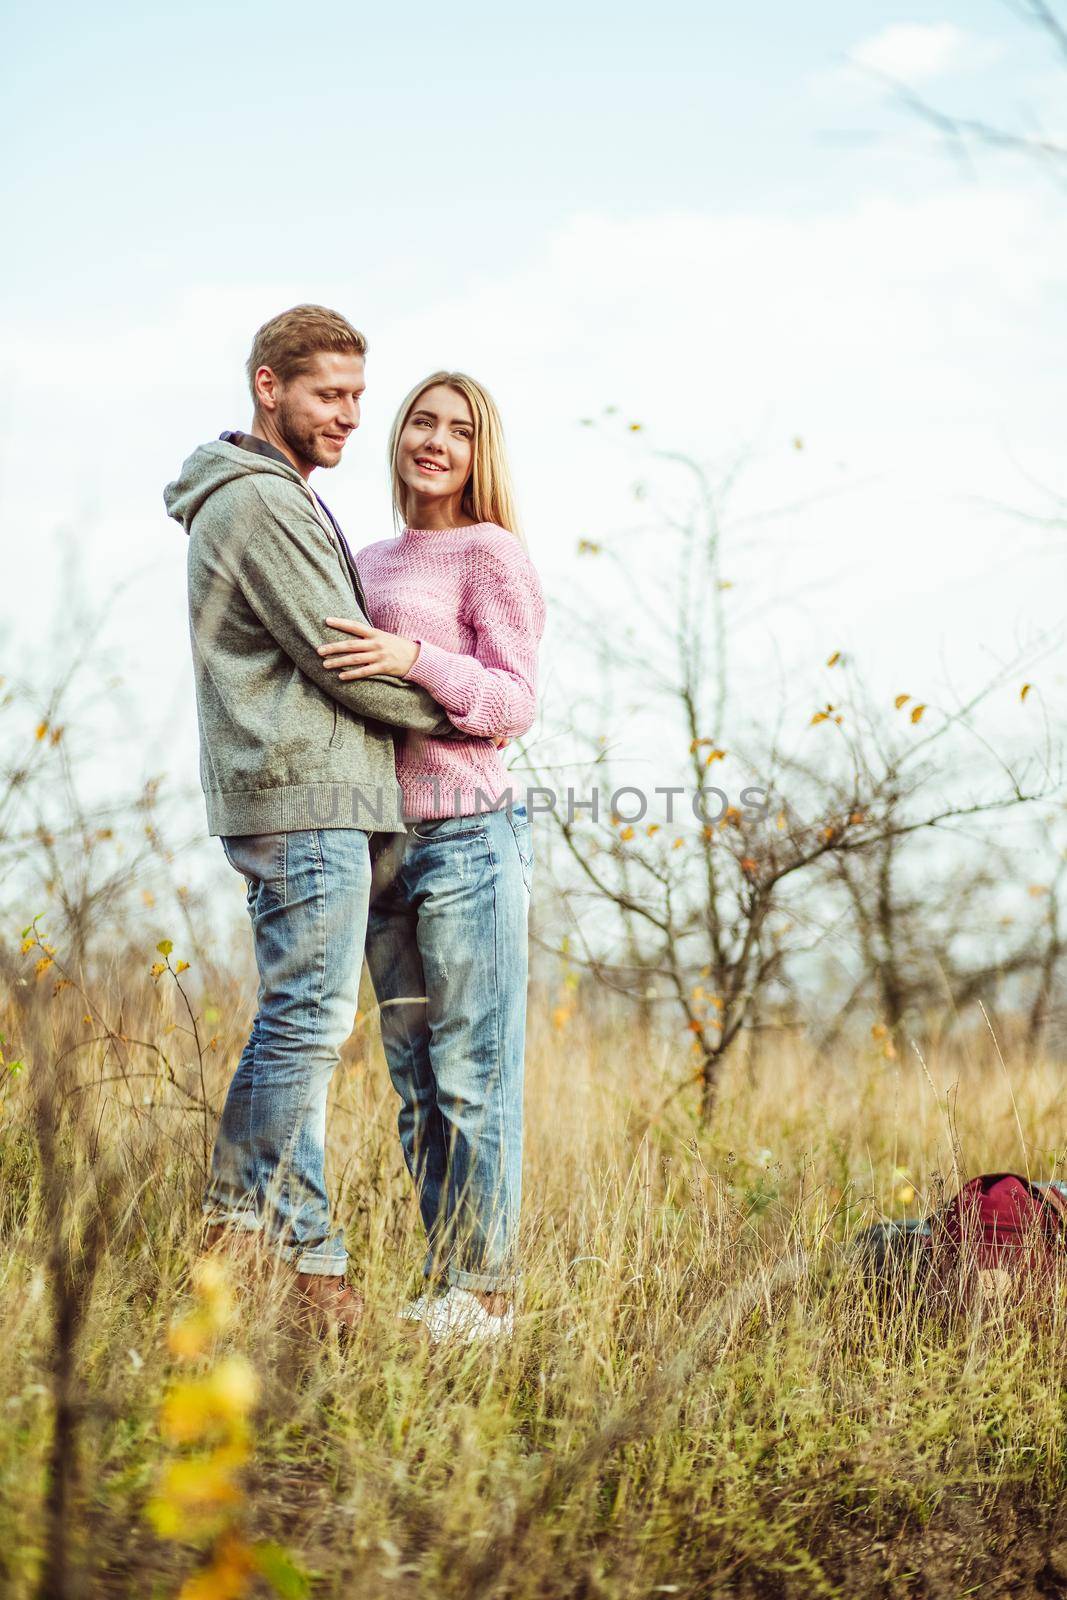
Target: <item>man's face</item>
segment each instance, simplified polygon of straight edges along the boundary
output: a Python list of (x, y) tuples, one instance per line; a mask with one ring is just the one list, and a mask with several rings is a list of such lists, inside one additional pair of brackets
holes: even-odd
[(336, 352), (318, 352), (307, 371), (283, 384), (270, 375), (270, 383), (256, 384), (260, 407), (269, 417), (281, 439), (305, 469), (336, 466), (340, 461), (346, 441), (360, 423), (360, 402), (365, 389), (364, 357)]

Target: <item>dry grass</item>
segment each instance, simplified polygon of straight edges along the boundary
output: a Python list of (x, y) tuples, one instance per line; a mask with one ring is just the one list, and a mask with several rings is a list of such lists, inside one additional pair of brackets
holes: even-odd
[[(1063, 1592), (1056, 1503), (1065, 1485), (1065, 1300), (1033, 1310), (927, 1317), (906, 1293), (879, 1309), (845, 1248), (859, 1225), (952, 1185), (955, 1166), (1061, 1175), (1067, 1092), (1062, 1062), (1000, 1060), (992, 1038), (896, 1063), (865, 1049), (824, 1059), (785, 1039), (764, 1045), (758, 1070), (735, 1058), (711, 1128), (696, 1125), (689, 1097), (669, 1094), (685, 1069), (684, 1045), (643, 1037), (622, 1021), (594, 1032), (578, 1016), (555, 1032), (548, 999), (533, 996), (529, 1068), (524, 1292), (517, 1336), (506, 1351), (434, 1354), (400, 1339), (391, 1312), (413, 1287), (420, 1257), (417, 1221), (393, 1128), (393, 1095), (375, 1049), (354, 1056), (337, 1080), (330, 1131), (334, 1190), (370, 1309), (365, 1338), (353, 1352), (301, 1351), (282, 1337), (269, 1292), (241, 1289), (242, 1318), (222, 1342), (245, 1351), (263, 1381), (246, 1513), (250, 1530), (286, 1545), (317, 1595), (459, 1599), (475, 1596), (938, 1595)], [(148, 1051), (111, 1038), (63, 1057), (69, 1039), (97, 1033), (74, 992), (11, 1011), (0, 1030), (25, 1050), (27, 1070), (7, 1083), (0, 1141), (0, 1408), (0, 1567), (4, 1595), (38, 1594), (49, 1541), (47, 1502), (55, 1384), (56, 1275), (66, 1262), (87, 1306), (75, 1366), (79, 1467), (64, 1528), (70, 1566), (91, 1596), (171, 1596), (204, 1559), (195, 1544), (160, 1542), (143, 1514), (167, 1452), (156, 1427), (161, 1397), (175, 1374), (165, 1330), (188, 1304), (200, 1179), (200, 1123)], [(174, 988), (120, 972), (97, 998), (114, 1032), (159, 1045), (188, 1090), (200, 1084)], [(211, 980), (218, 1044), (207, 1056), (209, 1093), (216, 1104), (247, 1024), (249, 997), (218, 973)], [(50, 1078), (66, 1107), (53, 1106), (56, 1171), (43, 1173), (34, 1091)], [(89, 1218), (106, 1213), (103, 1246), (84, 1268)]]

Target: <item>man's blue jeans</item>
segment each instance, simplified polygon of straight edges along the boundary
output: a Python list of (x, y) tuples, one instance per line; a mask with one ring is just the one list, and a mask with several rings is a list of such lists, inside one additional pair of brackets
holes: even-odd
[(406, 835), (378, 839), (366, 955), (380, 1008), (382, 1037), (392, 1081), (402, 1100), (398, 1120), (402, 1148), (416, 1187), (429, 1246), (424, 1273), (445, 1272), (449, 1282), (468, 1289), (509, 1291), (514, 1285), (522, 1166), (524, 1047), (528, 966), (527, 924), (532, 863), (530, 830), (524, 808), (412, 823)]
[(213, 1154), (211, 1176), (203, 1208), (209, 1221), (262, 1230), (281, 1255), (305, 1273), (342, 1274), (347, 1261), (343, 1231), (332, 1228), (324, 1172), (327, 1092), (342, 1044), (351, 1032), (358, 999), (371, 875), (367, 833), (359, 829), (323, 829), (222, 839), (230, 864), (245, 877), (259, 979), (258, 1009), (249, 1038), (228, 1091)]

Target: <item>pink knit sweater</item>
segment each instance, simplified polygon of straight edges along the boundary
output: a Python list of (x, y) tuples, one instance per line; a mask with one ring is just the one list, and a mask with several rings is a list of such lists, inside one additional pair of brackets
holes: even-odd
[[(419, 531), (406, 527), (399, 538), (377, 542), (359, 552), (357, 563), (374, 626), (419, 642), (421, 650), (407, 678), (424, 686), (470, 740), (443, 740), (410, 733), (397, 745), (396, 768), (408, 817), (430, 819), (483, 811), (509, 787), (508, 773), (491, 736), (520, 736), (534, 720), (537, 649), (544, 625), (545, 609), (539, 578), (516, 537), (493, 523), (483, 523), (467, 528)], [(516, 804), (521, 794), (512, 786)]]

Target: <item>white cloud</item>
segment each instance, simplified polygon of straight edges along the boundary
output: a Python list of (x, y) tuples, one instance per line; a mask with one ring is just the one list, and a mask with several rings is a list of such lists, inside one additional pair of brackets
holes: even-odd
[[(1056, 264), (1067, 256), (1067, 217), (1034, 188), (949, 186), (933, 196), (868, 200), (848, 210), (801, 217), (699, 214), (575, 218), (517, 270), (476, 270), (461, 294), (441, 296), (430, 259), (423, 277), (394, 298), (341, 283), (332, 300), (368, 326), (372, 352), (366, 420), (344, 469), (321, 484), (357, 547), (388, 531), (383, 444), (393, 406), (422, 371), (461, 364), (487, 380), (504, 406), (531, 546), (553, 593), (570, 597), (594, 572), (574, 556), (579, 537), (605, 538), (638, 516), (630, 485), (649, 469), (640, 451), (659, 445), (718, 459), (753, 442), (756, 459), (740, 493), (743, 511), (789, 502), (798, 508), (730, 562), (738, 602), (767, 607), (767, 629), (797, 681), (833, 648), (860, 650), (869, 664), (925, 685), (942, 653), (969, 687), (1028, 630), (1061, 614), (1049, 542), (976, 510), (972, 497), (1014, 503), (1028, 495), (1008, 452), (1015, 449), (1035, 478), (1058, 484), (1062, 378), (1056, 356), (1067, 334)], [(92, 590), (136, 569), (151, 569), (120, 618), (126, 643), (146, 665), (145, 689), (170, 693), (175, 671), (187, 675), (181, 533), (162, 516), (160, 489), (192, 445), (221, 427), (245, 425), (240, 365), (250, 331), (272, 306), (294, 299), (291, 284), (239, 290), (194, 286), (166, 318), (142, 325), (5, 329), (7, 444), (4, 520), (21, 533), (7, 557), (8, 613), (38, 633), (53, 585), (55, 524), (74, 525)], [(57, 370), (83, 372), (92, 391), (51, 453)], [(655, 581), (658, 554), (653, 539), (632, 545), (641, 580)], [(618, 404), (614, 442), (577, 422)], [(777, 671), (770, 649), (754, 642), (760, 680)]]
[(975, 63), (976, 53), (987, 57), (987, 46), (976, 52), (977, 41), (953, 24), (945, 22), (936, 24), (890, 24), (851, 51), (851, 61), (857, 65), (909, 83), (929, 80)]

